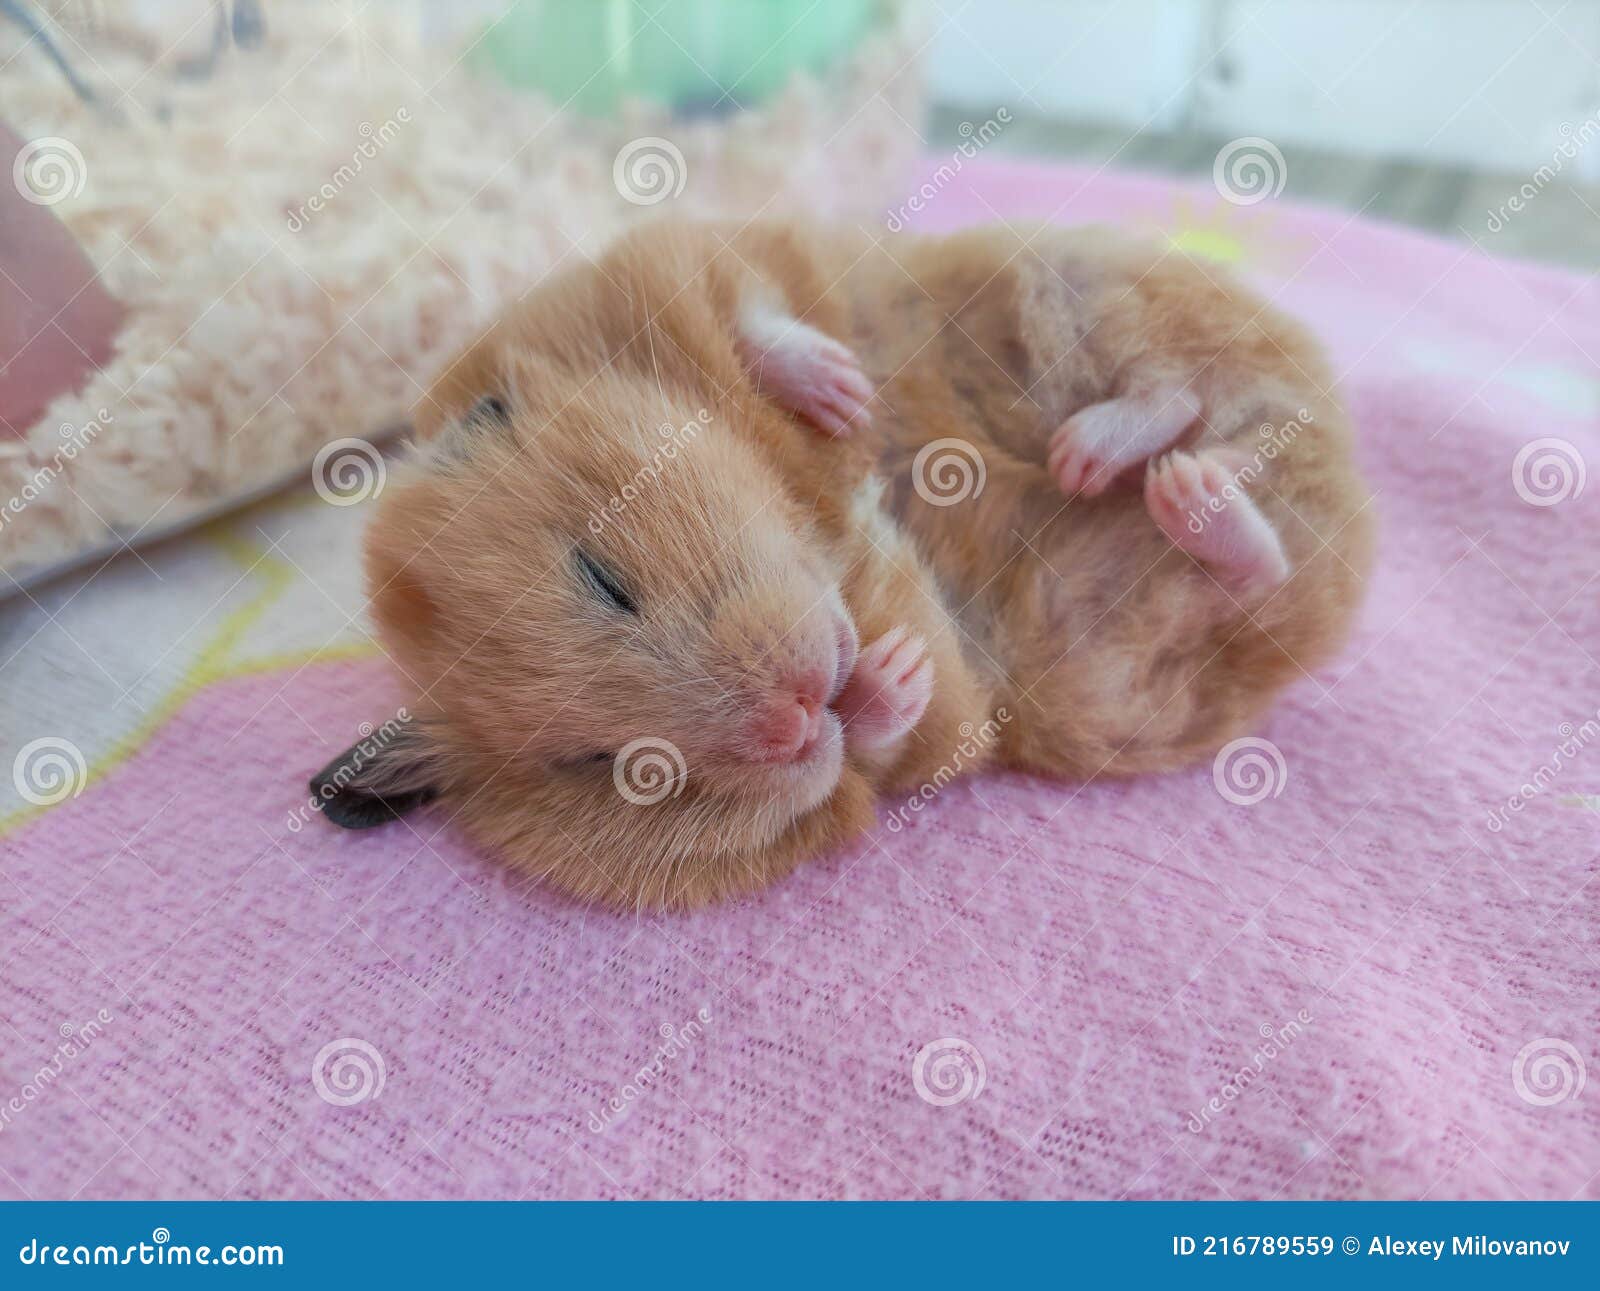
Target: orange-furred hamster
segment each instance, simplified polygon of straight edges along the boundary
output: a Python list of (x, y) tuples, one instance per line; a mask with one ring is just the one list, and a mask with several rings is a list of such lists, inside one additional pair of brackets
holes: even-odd
[(312, 781), (327, 814), (342, 825), (371, 825), (435, 795), (480, 843), (579, 897), (633, 906), (698, 904), (758, 888), (872, 825), (877, 794), (935, 784), (984, 764), (1075, 778), (1170, 769), (1208, 756), (1247, 728), (1282, 687), (1326, 658), (1351, 622), (1371, 554), (1368, 501), (1323, 358), (1307, 332), (1210, 266), (1103, 229), (986, 230), (882, 239), (780, 223), (734, 226), (657, 222), (533, 290), (447, 368), (418, 407), (415, 459), (391, 475), (366, 541), (367, 577), (379, 636), (411, 689), (413, 721), (388, 743), (358, 745)]

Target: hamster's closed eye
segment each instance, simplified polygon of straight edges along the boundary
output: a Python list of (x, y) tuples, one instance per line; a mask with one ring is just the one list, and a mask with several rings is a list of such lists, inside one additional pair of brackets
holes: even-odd
[(579, 548), (575, 553), (577, 565), (584, 581), (591, 591), (614, 608), (630, 614), (638, 614), (638, 607), (614, 573)]
[(560, 760), (556, 765), (571, 770), (583, 770), (598, 764), (612, 763), (615, 755), (609, 752), (598, 752), (590, 754), (586, 754)]

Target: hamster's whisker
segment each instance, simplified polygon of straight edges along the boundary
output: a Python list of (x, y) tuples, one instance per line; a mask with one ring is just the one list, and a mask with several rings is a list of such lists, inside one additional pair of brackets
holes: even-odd
[(706, 675), (663, 684), (662, 689), (672, 690), (703, 686), (710, 686), (721, 690), (720, 684), (716, 678)]

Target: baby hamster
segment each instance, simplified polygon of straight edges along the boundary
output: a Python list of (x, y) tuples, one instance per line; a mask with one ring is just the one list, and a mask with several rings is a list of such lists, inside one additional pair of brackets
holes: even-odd
[(410, 688), (412, 722), (383, 748), (357, 746), (312, 781), (327, 815), (342, 825), (371, 825), (435, 794), (475, 840), (578, 897), (632, 906), (695, 905), (758, 888), (872, 825), (876, 795), (935, 785), (983, 764), (1071, 778), (1159, 771), (1203, 759), (1248, 728), (1282, 687), (1325, 659), (1350, 625), (1372, 553), (1368, 502), (1327, 366), (1308, 333), (1213, 267), (1108, 230), (1052, 228), (884, 238), (777, 223), (730, 226), (660, 221), (531, 291), (448, 367), (418, 406), (416, 458), (391, 476), (366, 539), (366, 570), (379, 637)]

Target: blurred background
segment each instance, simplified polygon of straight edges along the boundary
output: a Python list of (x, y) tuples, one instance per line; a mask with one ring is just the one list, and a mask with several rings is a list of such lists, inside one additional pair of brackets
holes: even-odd
[[(1336, 205), (1482, 243), (1486, 251), (1600, 270), (1600, 5), (1590, 0), (1004, 0), (931, 0), (936, 34), (928, 50), (933, 138), (944, 143), (971, 113), (1007, 104), (1019, 120), (995, 145), (1004, 151), (1058, 156), (1104, 165), (1209, 176), (1219, 149), (1239, 135), (1264, 135), (1286, 157), (1286, 196)], [(1538, 192), (1513, 219), (1490, 219), (1525, 183)]]

